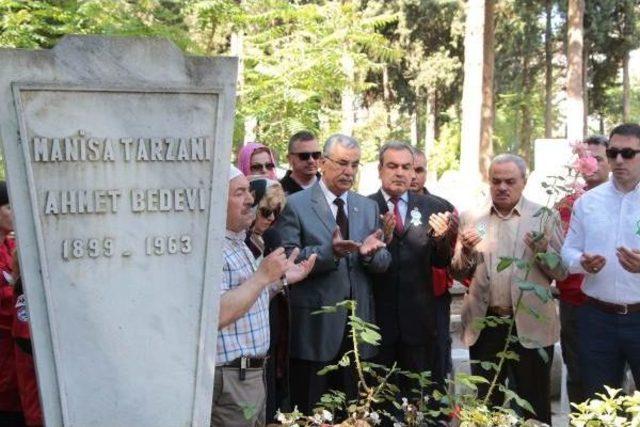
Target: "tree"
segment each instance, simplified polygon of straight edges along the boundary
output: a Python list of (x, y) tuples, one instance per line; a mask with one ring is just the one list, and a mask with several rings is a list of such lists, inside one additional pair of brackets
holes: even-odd
[(494, 43), (494, 0), (486, 0), (485, 3), (483, 63), (482, 113), (479, 161), (480, 172), (482, 177), (488, 177), (490, 163), (493, 156), (493, 132), (494, 110), (494, 64), (495, 60)]
[(477, 178), (479, 174), (479, 148), (482, 126), (483, 80), (484, 48), (485, 0), (471, 1), (467, 3), (465, 26), (465, 42), (464, 79), (462, 105), (462, 123), (460, 167), (470, 178)]
[(545, 138), (552, 138), (553, 117), (552, 104), (553, 80), (552, 55), (552, 0), (545, 0), (545, 84), (545, 107), (544, 130), (544, 134)]
[(583, 32), (584, 0), (568, 0), (568, 34), (567, 59), (568, 63), (567, 78), (567, 138), (570, 140), (582, 140), (584, 136), (584, 117), (583, 82)]

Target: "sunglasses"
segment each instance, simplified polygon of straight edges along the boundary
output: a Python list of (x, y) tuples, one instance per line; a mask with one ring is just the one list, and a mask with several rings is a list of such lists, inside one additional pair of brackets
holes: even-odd
[(321, 156), (321, 152), (320, 151), (316, 151), (314, 152), (307, 152), (291, 153), (289, 154), (295, 155), (302, 161), (306, 161), (313, 157), (314, 160), (318, 160)]
[(275, 164), (270, 162), (263, 164), (259, 163), (255, 163), (250, 165), (250, 170), (253, 172), (259, 172), (263, 170), (267, 170), (271, 171), (275, 168)]
[(271, 209), (267, 207), (261, 207), (258, 209), (261, 216), (265, 218), (269, 218), (273, 213), (274, 217), (278, 217), (278, 216), (280, 212), (280, 207), (274, 208), (276, 209)]
[(625, 148), (621, 149), (613, 148), (607, 148), (606, 151), (606, 156), (610, 159), (616, 159), (620, 154), (623, 159), (630, 159), (634, 158), (636, 154), (640, 153), (640, 150), (635, 150), (631, 148)]

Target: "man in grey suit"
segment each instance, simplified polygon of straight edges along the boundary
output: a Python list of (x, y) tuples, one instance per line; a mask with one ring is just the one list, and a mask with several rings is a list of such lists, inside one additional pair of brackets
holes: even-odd
[[(288, 250), (299, 248), (302, 259), (317, 253), (315, 266), (308, 278), (290, 289), (291, 325), (291, 403), (308, 414), (323, 394), (332, 388), (346, 392), (348, 398), (356, 398), (356, 383), (352, 368), (339, 369), (321, 377), (316, 373), (328, 364), (336, 363), (349, 346), (346, 310), (342, 309), (330, 314), (311, 314), (324, 306), (331, 306), (348, 298), (357, 301), (357, 315), (369, 323), (374, 321), (371, 273), (384, 272), (392, 260), (382, 240), (378, 205), (371, 200), (351, 191), (360, 162), (360, 149), (354, 138), (337, 134), (328, 138), (323, 149), (323, 156), (320, 162), (322, 177), (313, 187), (290, 196), (277, 224), (283, 246)], [(363, 358), (373, 357), (375, 349), (364, 345), (361, 349)]]

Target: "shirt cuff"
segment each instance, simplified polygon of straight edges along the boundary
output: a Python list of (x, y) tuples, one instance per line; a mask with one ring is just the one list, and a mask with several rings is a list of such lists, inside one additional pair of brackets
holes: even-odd
[(571, 261), (568, 269), (570, 274), (585, 274), (589, 275), (593, 273), (588, 271), (587, 271), (583, 268), (581, 263), (580, 261), (581, 255), (580, 255), (571, 260)]

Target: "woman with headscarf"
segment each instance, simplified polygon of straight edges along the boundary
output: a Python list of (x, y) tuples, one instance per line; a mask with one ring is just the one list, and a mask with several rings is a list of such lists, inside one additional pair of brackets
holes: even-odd
[(255, 176), (265, 176), (273, 180), (277, 180), (275, 165), (276, 166), (273, 154), (269, 148), (262, 144), (254, 142), (250, 142), (243, 146), (238, 153), (238, 167), (246, 177)]
[[(266, 371), (266, 385), (267, 393), (266, 418), (268, 422), (273, 421), (277, 410), (282, 406), (284, 399), (288, 396), (289, 384), (288, 354), (289, 332), (289, 312), (287, 288), (284, 288), (282, 292), (271, 299), (269, 312), (270, 322), (270, 343)], [(254, 198), (254, 208), (257, 216), (247, 235), (245, 242), (257, 259), (269, 254), (272, 250), (280, 246), (280, 238), (272, 226), (277, 219), (286, 202), (284, 191), (278, 182), (263, 176), (250, 177), (250, 190)]]

